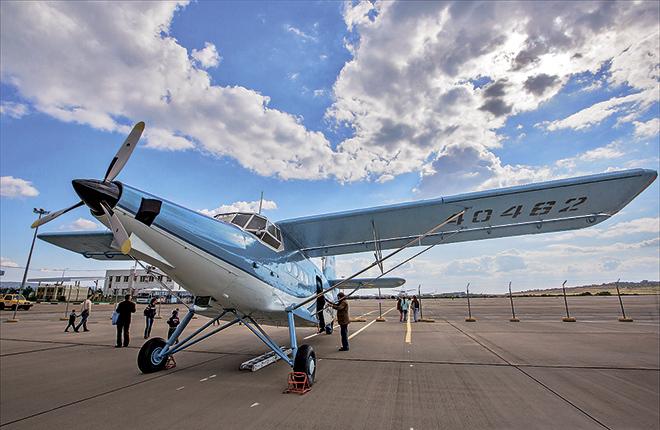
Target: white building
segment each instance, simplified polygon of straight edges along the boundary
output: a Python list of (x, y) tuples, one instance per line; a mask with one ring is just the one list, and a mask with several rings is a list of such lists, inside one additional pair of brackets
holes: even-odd
[(142, 290), (148, 289), (152, 290), (156, 289), (165, 290), (159, 281), (160, 279), (171, 291), (185, 291), (169, 277), (166, 275), (152, 275), (141, 269), (139, 270), (127, 269), (125, 270), (106, 270), (105, 281), (103, 291), (105, 295), (113, 295), (122, 296), (126, 294), (137, 295)]

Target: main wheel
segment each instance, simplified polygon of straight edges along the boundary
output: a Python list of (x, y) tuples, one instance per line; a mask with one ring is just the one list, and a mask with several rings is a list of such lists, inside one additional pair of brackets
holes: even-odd
[(309, 386), (313, 385), (315, 379), (316, 369), (316, 357), (315, 353), (313, 349), (310, 345), (304, 344), (306, 345), (301, 345), (298, 349), (294, 360), (294, 364), (293, 368), (294, 372), (303, 372), (307, 375)]
[(159, 357), (160, 353), (167, 343), (163, 338), (153, 338), (145, 342), (141, 348), (138, 355), (137, 361), (139, 369), (145, 374), (159, 371), (164, 369), (167, 362), (167, 357)]
[(17, 305), (15, 304), (11, 306), (10, 309), (10, 310), (14, 311), (17, 310)]
[(0, 310), (4, 310), (5, 304), (4, 306), (4, 302), (0, 302)]
[(325, 328), (325, 334), (327, 335), (331, 335), (333, 332), (333, 325), (334, 321), (331, 323), (326, 325)]

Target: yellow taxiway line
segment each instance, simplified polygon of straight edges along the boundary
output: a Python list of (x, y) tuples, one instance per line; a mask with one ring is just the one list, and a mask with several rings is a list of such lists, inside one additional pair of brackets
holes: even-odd
[(410, 318), (411, 320), (411, 310), (409, 309), (407, 313), (406, 333), (405, 339), (405, 343), (406, 343), (410, 344), (411, 342), (412, 328)]

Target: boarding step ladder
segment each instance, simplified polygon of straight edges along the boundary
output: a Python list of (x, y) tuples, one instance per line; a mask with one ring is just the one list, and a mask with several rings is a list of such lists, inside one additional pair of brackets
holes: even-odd
[[(271, 351), (266, 353), (242, 363), (239, 368), (241, 370), (248, 370), (254, 372), (259, 370), (267, 366), (276, 362), (282, 358), (273, 351)], [(285, 347), (281, 347), (281, 349), (285, 355), (289, 355), (292, 351), (291, 348)]]

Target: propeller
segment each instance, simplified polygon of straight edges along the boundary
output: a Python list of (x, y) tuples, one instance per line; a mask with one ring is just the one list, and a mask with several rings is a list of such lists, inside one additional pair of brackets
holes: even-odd
[(129, 237), (124, 227), (119, 219), (112, 209), (108, 207), (106, 203), (101, 202), (100, 206), (107, 217), (114, 237), (115, 242), (120, 249), (123, 254), (128, 254), (131, 249), (131, 242)]
[(82, 200), (77, 203), (67, 208), (59, 210), (55, 212), (52, 212), (43, 217), (40, 218), (31, 224), (31, 228), (35, 228), (40, 226), (60, 216), (61, 215), (81, 206), (85, 204)]
[(119, 199), (121, 191), (118, 185), (113, 182), (125, 166), (136, 146), (145, 128), (145, 122), (138, 122), (134, 126), (108, 167), (103, 180), (90, 180), (78, 179), (71, 181), (77, 194), (81, 197), (81, 201), (67, 208), (53, 212), (33, 222), (30, 228), (36, 228), (49, 222), (66, 213), (83, 205), (87, 205), (95, 215), (106, 214), (116, 243), (125, 255), (131, 250), (130, 240), (126, 231), (119, 219), (112, 209)]

